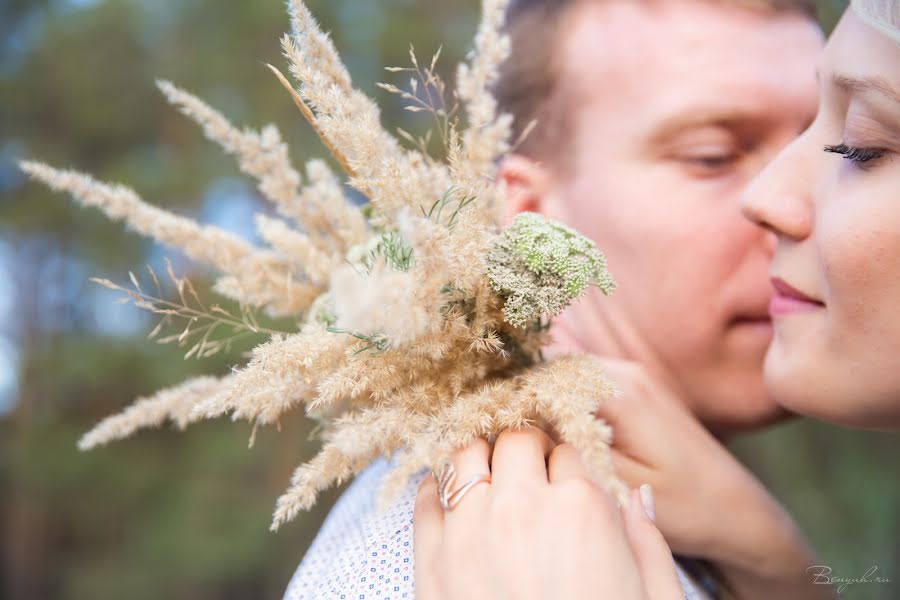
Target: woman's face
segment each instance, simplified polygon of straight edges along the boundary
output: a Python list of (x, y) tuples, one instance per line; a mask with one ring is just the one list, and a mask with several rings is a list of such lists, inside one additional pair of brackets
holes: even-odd
[(864, 24), (852, 11), (846, 13), (829, 42), (819, 68), (820, 111), (813, 125), (778, 156), (749, 189), (742, 205), (747, 216), (775, 233), (778, 241), (770, 272), (776, 293), (769, 308), (775, 327), (765, 366), (766, 381), (778, 402), (792, 411), (848, 426), (880, 428), (900, 428), (900, 44)]

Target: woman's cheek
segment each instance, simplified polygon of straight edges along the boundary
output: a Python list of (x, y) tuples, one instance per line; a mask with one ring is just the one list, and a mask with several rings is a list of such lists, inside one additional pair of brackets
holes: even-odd
[(866, 197), (859, 194), (841, 194), (836, 191), (827, 202), (817, 205), (816, 245), (820, 259), (829, 324), (832, 331), (832, 342), (845, 347), (866, 333), (877, 318), (880, 290), (888, 284), (883, 279), (884, 235), (879, 224), (884, 217), (883, 212)]
[(855, 186), (867, 192), (835, 196), (835, 201), (818, 205), (817, 246), (826, 287), (828, 352), (845, 374), (855, 373), (854, 384), (840, 387), (861, 397), (884, 398), (887, 391), (900, 389), (900, 375), (896, 370), (895, 358), (900, 352), (900, 258), (900, 198), (897, 193), (892, 194), (882, 185)]

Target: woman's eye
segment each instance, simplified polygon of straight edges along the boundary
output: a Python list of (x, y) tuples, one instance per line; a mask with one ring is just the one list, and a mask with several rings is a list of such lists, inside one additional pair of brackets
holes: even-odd
[(874, 148), (852, 147), (842, 143), (835, 145), (828, 145), (824, 147), (825, 152), (840, 154), (846, 159), (857, 165), (861, 165), (882, 158), (887, 154), (887, 150), (880, 148)]

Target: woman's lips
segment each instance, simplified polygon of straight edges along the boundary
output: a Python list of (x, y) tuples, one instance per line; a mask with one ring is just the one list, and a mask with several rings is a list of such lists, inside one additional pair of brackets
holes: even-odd
[(769, 304), (769, 314), (774, 317), (776, 316), (800, 313), (819, 309), (825, 306), (821, 301), (815, 299), (793, 287), (783, 280), (774, 276), (771, 280), (775, 292)]

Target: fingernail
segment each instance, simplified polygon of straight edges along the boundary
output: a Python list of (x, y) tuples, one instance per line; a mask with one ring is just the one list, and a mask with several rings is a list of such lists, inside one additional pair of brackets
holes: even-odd
[(656, 517), (655, 504), (652, 487), (648, 484), (644, 484), (640, 486), (639, 491), (640, 498), (643, 509), (646, 515), (651, 521), (655, 522)]

